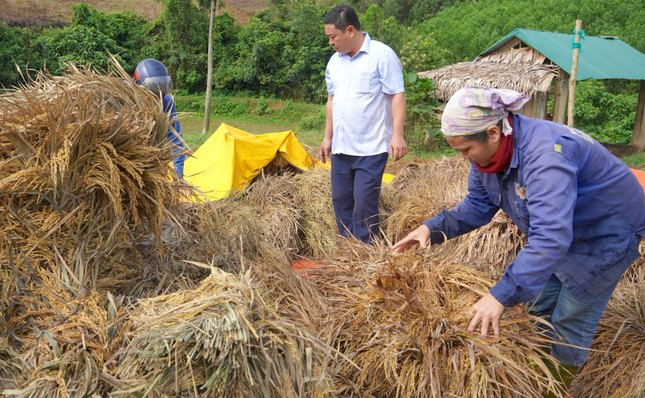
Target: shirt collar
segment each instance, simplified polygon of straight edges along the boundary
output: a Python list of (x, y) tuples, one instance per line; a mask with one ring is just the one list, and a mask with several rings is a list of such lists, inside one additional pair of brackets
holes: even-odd
[(506, 171), (505, 175), (509, 175), (510, 169), (518, 167), (519, 159), (519, 137), (517, 133), (519, 130), (519, 121), (517, 115), (513, 113), (513, 134), (514, 138), (512, 159), (509, 166)]
[[(369, 53), (369, 46), (370, 48), (371, 39), (368, 33), (366, 32), (360, 32), (364, 35), (364, 40), (362, 45), (358, 52), (354, 55), (354, 58), (363, 52), (368, 53)], [(339, 54), (340, 56), (349, 58), (351, 59), (348, 54)]]

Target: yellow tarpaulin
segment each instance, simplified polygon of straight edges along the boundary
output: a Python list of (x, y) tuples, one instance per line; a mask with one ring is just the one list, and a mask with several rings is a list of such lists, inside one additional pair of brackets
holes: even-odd
[[(316, 166), (329, 167), (328, 163), (324, 164), (311, 156), (304, 148), (292, 132), (288, 131), (255, 135), (222, 123), (212, 136), (205, 142), (190, 156), (186, 160), (184, 168), (184, 177), (187, 182), (195, 186), (204, 197), (195, 199), (217, 200), (227, 196), (230, 192), (242, 189), (272, 161), (279, 156), (295, 167), (304, 171)], [(387, 182), (391, 181), (394, 176), (386, 174), (383, 180)]]

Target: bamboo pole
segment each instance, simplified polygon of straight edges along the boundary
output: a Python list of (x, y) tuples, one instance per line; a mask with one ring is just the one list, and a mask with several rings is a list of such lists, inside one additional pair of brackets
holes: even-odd
[(580, 48), (580, 34), (582, 22), (583, 21), (578, 19), (575, 24), (574, 37), (573, 51), (573, 55), (571, 71), (569, 83), (568, 115), (567, 124), (568, 126), (573, 127), (574, 121), (574, 114), (575, 92), (577, 75), (578, 63)]

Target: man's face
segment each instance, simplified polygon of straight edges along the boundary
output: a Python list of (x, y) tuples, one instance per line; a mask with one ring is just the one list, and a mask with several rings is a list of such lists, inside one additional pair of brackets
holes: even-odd
[(356, 32), (355, 28), (350, 25), (343, 31), (337, 28), (332, 24), (325, 24), (325, 33), (328, 37), (330, 46), (336, 51), (342, 54), (349, 54), (352, 50), (353, 38)]
[(460, 152), (462, 157), (472, 161), (483, 167), (489, 166), (492, 158), (498, 150), (501, 137), (501, 133), (497, 127), (489, 127), (488, 132), (488, 138), (485, 142), (474, 140), (470, 140), (462, 136), (450, 136), (444, 137), (450, 146)]

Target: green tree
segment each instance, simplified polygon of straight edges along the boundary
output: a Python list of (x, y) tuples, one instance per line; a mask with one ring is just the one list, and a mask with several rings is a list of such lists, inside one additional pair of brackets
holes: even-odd
[(438, 68), (445, 65), (450, 56), (449, 51), (440, 46), (437, 41), (430, 34), (420, 35), (416, 29), (408, 28), (404, 39), (404, 43), (399, 53), (399, 57), (403, 65), (405, 71), (412, 72), (419, 72)]
[(306, 2), (295, 4), (284, 1), (260, 13), (251, 19), (248, 25), (240, 29), (234, 53), (229, 56), (228, 62), (222, 63), (215, 73), (217, 86), (228, 90), (253, 92), (260, 95), (264, 95), (321, 101), (324, 96), (324, 70), (331, 51), (324, 36), (321, 16), (323, 11), (319, 8)]
[(131, 12), (123, 13), (104, 13), (95, 9), (91, 8), (86, 4), (77, 4), (72, 7), (73, 11), (71, 26), (83, 26), (94, 29), (100, 32), (115, 43), (121, 50), (119, 54), (124, 69), (133, 71), (137, 64), (142, 58), (142, 50), (149, 40), (148, 35), (149, 30), (152, 24), (143, 18)]
[(420, 24), (419, 29), (420, 34), (432, 34), (450, 53), (452, 58), (449, 62), (458, 62), (472, 59), (499, 39), (516, 28), (521, 28), (545, 31), (568, 33), (572, 31), (576, 19), (582, 19), (584, 29), (587, 35), (616, 35), (642, 52), (645, 51), (645, 37), (642, 33), (642, 28), (645, 24), (645, 11), (642, 6), (642, 0), (625, 0), (618, 3), (605, 0), (587, 0), (583, 6), (578, 3), (561, 0), (479, 0), (475, 2), (466, 2), (444, 9), (435, 17)]
[(438, 145), (444, 140), (438, 139), (433, 133), (439, 123), (434, 111), (438, 105), (438, 101), (432, 97), (434, 86), (432, 80), (418, 77), (417, 73), (408, 73), (404, 75), (405, 79), (407, 110), (405, 129), (406, 140), (413, 146), (429, 147)]
[(34, 31), (20, 27), (11, 27), (0, 21), (0, 87), (8, 87), (18, 85), (21, 81), (21, 74), (29, 73), (29, 70), (39, 70), (44, 66), (45, 54), (45, 48), (39, 40), (37, 35)]
[(215, 13), (217, 4), (217, 0), (200, 0), (200, 6), (204, 9), (208, 9), (209, 13), (209, 22), (207, 52), (207, 70), (206, 89), (205, 100), (204, 119), (202, 131), (202, 135), (210, 131), (210, 107), (212, 95), (213, 62), (214, 21), (216, 16)]
[(629, 93), (610, 93), (601, 81), (595, 80), (577, 82), (576, 93), (575, 126), (589, 134), (601, 142), (623, 144), (630, 144), (636, 113), (637, 96), (636, 91)]
[(371, 37), (385, 43), (398, 53), (403, 43), (403, 34), (404, 30), (393, 16), (387, 16), (382, 8), (376, 4), (371, 4), (360, 18), (363, 31), (368, 31)]
[(199, 92), (205, 89), (207, 61), (207, 55), (203, 50), (207, 48), (208, 28), (208, 18), (192, 0), (163, 0), (164, 10), (157, 24), (151, 29), (150, 34), (153, 38), (152, 44), (144, 49), (145, 56), (159, 59), (167, 66), (176, 86), (191, 92)]
[(82, 66), (90, 65), (97, 70), (107, 70), (110, 64), (109, 58), (108, 54), (114, 54), (119, 62), (123, 62), (118, 54), (124, 49), (116, 44), (116, 42), (94, 28), (81, 25), (73, 25), (66, 28), (60, 29), (52, 29), (46, 32), (39, 39), (43, 44), (46, 49), (47, 59), (47, 68), (53, 73), (60, 73), (64, 71), (67, 64)]

